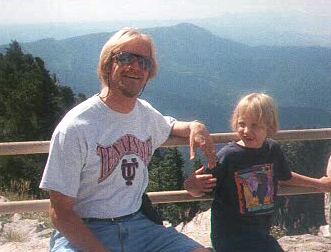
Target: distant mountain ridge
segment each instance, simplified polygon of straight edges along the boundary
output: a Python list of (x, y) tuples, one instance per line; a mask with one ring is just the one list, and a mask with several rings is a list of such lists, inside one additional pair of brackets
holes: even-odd
[(39, 23), (30, 24), (20, 23), (15, 24), (3, 23), (0, 24), (0, 45), (10, 43), (11, 40), (16, 40), (20, 42), (29, 42), (38, 40), (44, 38), (54, 38), (58, 40), (93, 33), (99, 33), (117, 30), (123, 27), (132, 27), (145, 28), (169, 26), (184, 22), (191, 23), (212, 31), (216, 35), (249, 45), (253, 46), (266, 45), (276, 45), (287, 46), (291, 45), (302, 46), (321, 46), (331, 48), (331, 42), (330, 38), (331, 32), (331, 15), (319, 15), (319, 13), (312, 15), (308, 12), (298, 12), (284, 9), (280, 12), (269, 10), (255, 12), (241, 13), (227, 13), (221, 14), (207, 18), (197, 19), (185, 19), (157, 20), (115, 20), (99, 21), (65, 22)]
[[(155, 40), (158, 63), (160, 67), (157, 76), (148, 83), (142, 97), (149, 101), (164, 114), (170, 114), (182, 119), (189, 119), (197, 118), (205, 121), (212, 132), (228, 131), (228, 120), (234, 105), (241, 96), (250, 92), (265, 92), (273, 96), (280, 107), (280, 116), (282, 128), (286, 129), (296, 127), (308, 128), (315, 127), (329, 127), (331, 123), (330, 117), (331, 57), (331, 49), (320, 47), (295, 47), (265, 46), (253, 47), (222, 38), (201, 27), (187, 23), (182, 23), (169, 27), (161, 27), (142, 29)], [(47, 39), (21, 44), (24, 51), (40, 57), (45, 61), (47, 68), (58, 76), (61, 84), (71, 86), (76, 93), (84, 93), (89, 96), (99, 91), (100, 84), (96, 74), (97, 63), (102, 46), (113, 32), (92, 34), (61, 40)]]

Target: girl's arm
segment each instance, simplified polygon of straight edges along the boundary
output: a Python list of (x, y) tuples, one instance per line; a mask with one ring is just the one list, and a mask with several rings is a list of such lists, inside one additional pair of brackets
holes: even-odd
[(194, 197), (200, 197), (204, 195), (205, 193), (209, 193), (213, 191), (213, 187), (217, 186), (216, 185), (216, 178), (213, 178), (212, 174), (203, 174), (204, 167), (201, 167), (192, 173), (184, 182), (184, 186), (185, 190), (187, 190), (190, 195)]
[(331, 190), (331, 177), (327, 176), (324, 176), (320, 178), (314, 178), (303, 175), (294, 172), (290, 172), (292, 176), (290, 180), (284, 181), (279, 181), (279, 184), (284, 185), (294, 186), (311, 187), (315, 188), (323, 192), (330, 192)]

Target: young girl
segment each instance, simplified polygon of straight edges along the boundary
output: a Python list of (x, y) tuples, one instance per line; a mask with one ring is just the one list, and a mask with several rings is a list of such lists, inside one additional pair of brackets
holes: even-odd
[(205, 173), (211, 173), (214, 178), (203, 175), (197, 172), (185, 181), (185, 188), (192, 196), (200, 196), (202, 192), (211, 191), (210, 187), (215, 184), (215, 178), (217, 179), (211, 211), (211, 239), (213, 247), (217, 252), (284, 252), (274, 237), (268, 233), (272, 223), (272, 219), (274, 211), (274, 200), (277, 193), (277, 185), (282, 184), (299, 186), (314, 187), (324, 191), (331, 191), (331, 177), (325, 177), (318, 179), (308, 177), (291, 172), (280, 147), (275, 141), (268, 138), (278, 131), (278, 116), (277, 109), (272, 98), (265, 94), (253, 93), (241, 99), (233, 112), (232, 123), (232, 129), (238, 133), (240, 141), (229, 143), (218, 152), (218, 164), (213, 170), (206, 169)]

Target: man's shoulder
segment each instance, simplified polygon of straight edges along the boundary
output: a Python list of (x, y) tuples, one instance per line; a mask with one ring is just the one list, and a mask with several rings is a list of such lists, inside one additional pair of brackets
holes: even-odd
[(72, 116), (78, 116), (85, 113), (89, 112), (92, 108), (96, 107), (100, 107), (102, 103), (98, 96), (97, 97), (96, 95), (89, 98), (78, 104), (69, 111), (68, 114)]
[(73, 125), (79, 124), (83, 117), (84, 118), (90, 118), (93, 113), (94, 115), (93, 109), (92, 109), (98, 102), (97, 97), (93, 96), (93, 97), (87, 99), (74, 107), (65, 114), (58, 126), (60, 127), (66, 125), (66, 127), (69, 125), (75, 126)]
[(145, 100), (141, 99), (137, 99), (136, 108), (137, 106), (138, 111), (145, 113), (147, 113), (149, 115), (156, 115), (163, 116), (161, 112), (160, 112), (155, 108), (148, 102)]
[(149, 108), (153, 108), (154, 109), (152, 105), (147, 101), (143, 99), (139, 98), (137, 100), (137, 105), (140, 106), (146, 107)]

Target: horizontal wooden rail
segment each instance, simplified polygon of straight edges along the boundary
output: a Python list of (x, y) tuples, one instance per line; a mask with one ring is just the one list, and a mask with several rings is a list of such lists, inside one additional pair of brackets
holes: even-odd
[[(4, 202), (0, 202), (0, 214), (10, 214), (26, 212), (39, 212), (48, 211), (50, 202), (48, 198), (43, 200), (28, 200), (22, 201)], [(148, 192), (148, 194), (153, 204), (168, 203), (184, 202), (201, 201), (210, 201), (212, 198), (208, 196), (198, 197), (193, 197), (185, 190), (179, 190), (177, 191)], [(290, 195), (297, 195), (317, 193), (322, 193), (314, 188), (296, 187), (292, 186), (284, 186), (280, 186), (278, 194), (279, 196)]]
[[(33, 154), (48, 153), (50, 141), (29, 141), (27, 142), (12, 142), (0, 143), (0, 155), (12, 155), (29, 154)], [(280, 141), (295, 141), (312, 140), (316, 140), (331, 139), (331, 128), (322, 128), (318, 129), (312, 129), (290, 130), (281, 130), (273, 136), (273, 139)], [(211, 135), (213, 140), (215, 144), (224, 143), (237, 139), (237, 133), (213, 133)], [(188, 146), (188, 138), (170, 137), (161, 147), (165, 147)]]
[(49, 199), (44, 199), (42, 200), (30, 200), (18, 201), (4, 202), (0, 202), (0, 214), (11, 214), (27, 212), (39, 212), (48, 211), (49, 207), (50, 201)]
[(0, 143), (0, 155), (11, 155), (30, 154), (35, 154), (48, 153), (49, 149), (50, 141), (29, 141), (25, 142), (10, 142)]
[[(48, 153), (50, 141), (32, 141), (28, 142), (14, 142), (0, 143), (0, 155), (9, 155), (32, 154)], [(321, 128), (319, 129), (284, 130), (282, 130), (273, 136), (273, 138), (278, 141), (292, 141), (315, 140), (331, 139), (331, 128)], [(24, 212), (43, 211), (47, 211), (49, 207), (49, 200), (35, 200), (6, 202), (0, 202), (0, 214), (6, 214)], [(195, 198), (191, 196), (184, 190), (180, 191), (154, 192), (148, 192), (153, 204), (166, 203), (181, 202), (200, 201), (211, 200), (211, 197), (206, 197)], [(281, 186), (278, 195), (296, 195), (303, 194), (322, 193), (313, 188)], [(211, 135), (215, 144), (224, 143), (237, 139), (236, 133), (215, 133)], [(188, 146), (188, 139), (175, 137), (170, 137), (161, 147), (165, 147)]]
[[(320, 140), (331, 139), (331, 128), (321, 128), (317, 129), (311, 129), (289, 130), (281, 130), (276, 133), (272, 138), (278, 141), (297, 141), (316, 140)], [(212, 133), (211, 136), (215, 144), (224, 143), (234, 140), (238, 140), (238, 137), (236, 133)], [(188, 139), (175, 137), (171, 137), (161, 146), (165, 147), (188, 146)], [(0, 148), (0, 156), (1, 154), (1, 146)]]

